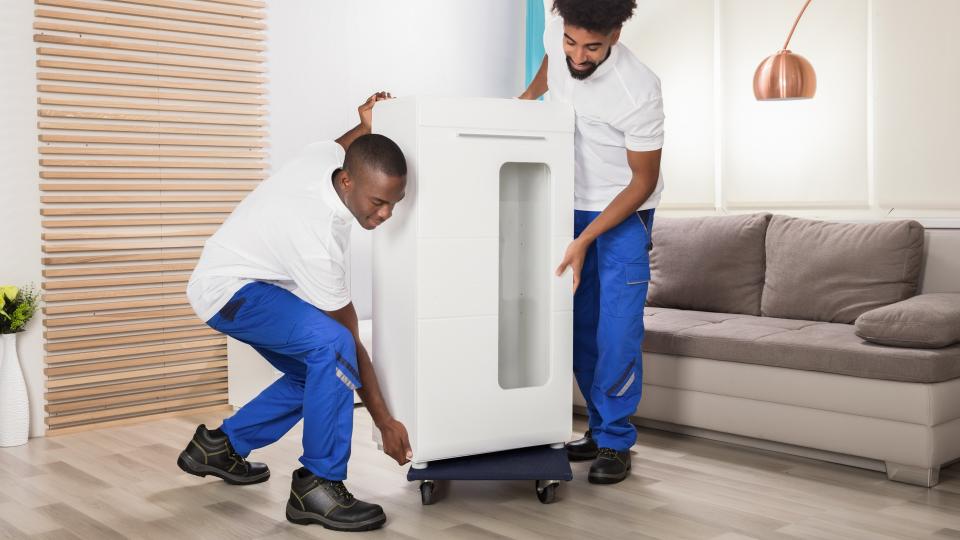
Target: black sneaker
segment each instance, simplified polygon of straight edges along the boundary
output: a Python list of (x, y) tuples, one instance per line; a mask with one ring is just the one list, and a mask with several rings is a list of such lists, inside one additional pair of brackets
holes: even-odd
[(609, 448), (600, 448), (596, 459), (591, 466), (589, 473), (588, 479), (590, 483), (601, 484), (612, 484), (620, 482), (630, 475), (631, 465), (631, 455), (629, 451), (620, 452)]
[(229, 484), (240, 485), (255, 484), (269, 479), (270, 473), (268, 467), (262, 463), (248, 462), (235, 451), (226, 435), (216, 436), (201, 423), (187, 447), (180, 455), (177, 462), (178, 466), (187, 473), (202, 477), (212, 475), (222, 479)]
[(582, 461), (595, 459), (598, 454), (598, 447), (596, 443), (592, 438), (592, 434), (589, 429), (581, 439), (576, 440), (566, 444), (566, 446), (569, 461)]
[(386, 517), (381, 506), (357, 500), (347, 489), (342, 481), (331, 481), (318, 477), (305, 468), (301, 468), (293, 472), (292, 479), (291, 492), (286, 509), (286, 517), (288, 521), (299, 525), (319, 524), (328, 529), (339, 531), (366, 531), (380, 528), (386, 522)]

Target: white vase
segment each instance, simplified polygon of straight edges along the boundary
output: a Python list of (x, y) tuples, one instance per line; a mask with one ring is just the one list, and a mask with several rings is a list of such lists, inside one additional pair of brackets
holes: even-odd
[(20, 364), (16, 346), (16, 334), (1, 334), (0, 339), (0, 447), (20, 446), (27, 443), (29, 431), (29, 408), (26, 387)]

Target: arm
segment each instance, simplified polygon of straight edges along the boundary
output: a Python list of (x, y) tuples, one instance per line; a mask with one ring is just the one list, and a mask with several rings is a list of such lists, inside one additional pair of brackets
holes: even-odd
[(632, 173), (631, 181), (600, 214), (568, 247), (561, 263), (556, 272), (557, 276), (562, 275), (569, 266), (573, 271), (573, 286), (575, 291), (579, 284), (580, 274), (588, 248), (597, 237), (619, 224), (642, 205), (653, 192), (658, 182), (662, 149), (650, 151), (627, 151), (628, 163)]
[(382, 436), (384, 451), (401, 465), (407, 463), (412, 456), (408, 435), (403, 424), (392, 417), (383, 398), (373, 365), (367, 352), (361, 342), (359, 335), (358, 317), (352, 302), (339, 310), (326, 312), (329, 316), (347, 328), (353, 336), (356, 345), (357, 361), (361, 382), (361, 386), (357, 391)]
[(392, 98), (392, 96), (389, 92), (381, 91), (371, 96), (362, 104), (358, 107), (358, 111), (360, 118), (360, 123), (336, 139), (336, 142), (342, 146), (346, 151), (353, 142), (360, 136), (371, 133), (372, 123), (372, 110), (376, 102)]
[(526, 90), (518, 97), (521, 99), (533, 100), (538, 98), (549, 90), (547, 79), (548, 56), (544, 55), (541, 65), (532, 81)]

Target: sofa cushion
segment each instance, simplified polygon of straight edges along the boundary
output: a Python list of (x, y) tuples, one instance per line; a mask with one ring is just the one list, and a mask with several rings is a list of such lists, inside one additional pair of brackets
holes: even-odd
[(770, 214), (691, 218), (656, 218), (652, 232), (653, 248), (651, 255), (651, 280), (648, 293), (648, 305), (652, 306), (755, 315), (760, 315), (760, 300), (764, 280), (765, 236)]
[(902, 221), (862, 224), (824, 222), (776, 215), (772, 218), (766, 236), (766, 271), (761, 303), (761, 315), (773, 317), (852, 324), (858, 316), (873, 309), (898, 302), (916, 294), (922, 262), (923, 227), (915, 221)]
[(645, 313), (645, 328), (644, 351), (830, 373), (857, 377), (908, 382), (935, 383), (960, 377), (960, 345), (936, 349), (915, 349), (883, 346), (866, 342), (856, 335), (853, 325), (810, 321), (656, 308), (648, 308)]
[(940, 293), (936, 294), (922, 294), (903, 301), (863, 313), (856, 320), (855, 329), (858, 336), (871, 342), (892, 346), (924, 348), (935, 348), (944, 347), (960, 341), (960, 293)]

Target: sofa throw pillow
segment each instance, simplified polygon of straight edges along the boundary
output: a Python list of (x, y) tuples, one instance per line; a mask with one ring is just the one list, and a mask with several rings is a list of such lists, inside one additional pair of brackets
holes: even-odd
[(827, 222), (776, 215), (771, 219), (766, 238), (766, 271), (760, 312), (764, 316), (851, 324), (864, 312), (911, 298), (917, 291), (922, 262), (924, 230), (916, 221), (896, 221), (864, 224)]
[(651, 255), (651, 280), (648, 292), (648, 306), (754, 315), (759, 315), (761, 293), (764, 281), (765, 235), (771, 214), (685, 218), (656, 218), (652, 232), (653, 244)]
[(941, 348), (960, 341), (960, 293), (931, 293), (918, 295), (903, 301), (869, 311), (859, 316), (855, 323), (855, 331), (858, 336), (870, 342), (893, 346), (917, 348)]

